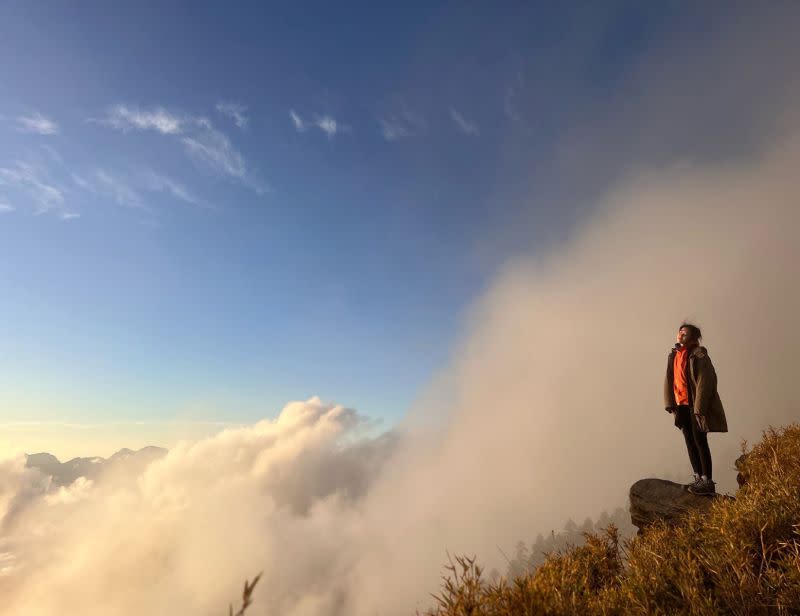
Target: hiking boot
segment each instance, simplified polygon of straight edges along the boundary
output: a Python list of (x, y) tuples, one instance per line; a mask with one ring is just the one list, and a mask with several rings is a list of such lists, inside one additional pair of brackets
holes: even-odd
[(696, 488), (700, 486), (703, 482), (703, 481), (700, 475), (695, 475), (693, 481), (687, 484), (683, 484), (683, 489), (691, 491), (692, 488)]
[(690, 492), (696, 495), (711, 495), (716, 493), (715, 488), (715, 483), (711, 480), (703, 480), (701, 479), (699, 483), (688, 488)]

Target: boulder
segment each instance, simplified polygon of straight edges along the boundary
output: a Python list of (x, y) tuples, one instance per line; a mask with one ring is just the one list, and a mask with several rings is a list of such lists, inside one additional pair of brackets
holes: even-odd
[(647, 526), (658, 520), (664, 520), (669, 523), (676, 523), (683, 514), (692, 509), (707, 509), (713, 500), (720, 495), (703, 496), (690, 493), (680, 484), (661, 479), (650, 478), (637, 481), (630, 487), (630, 511), (632, 524), (638, 528), (640, 532)]

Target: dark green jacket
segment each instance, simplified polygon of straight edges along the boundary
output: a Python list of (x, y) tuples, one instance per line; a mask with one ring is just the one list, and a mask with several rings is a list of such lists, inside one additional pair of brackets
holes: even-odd
[[(698, 346), (691, 351), (687, 363), (687, 381), (689, 392), (689, 402), (699, 426), (705, 432), (727, 432), (728, 428), (724, 409), (717, 388), (717, 377), (706, 347)], [(674, 411), (677, 407), (674, 395), (673, 378), (673, 372), (675, 349), (669, 353), (664, 388), (665, 409)], [(680, 427), (678, 420), (678, 414), (674, 413), (676, 426)]]

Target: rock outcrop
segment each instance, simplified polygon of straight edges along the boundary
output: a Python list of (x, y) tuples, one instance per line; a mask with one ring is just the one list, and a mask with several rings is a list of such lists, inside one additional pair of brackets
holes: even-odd
[(705, 509), (709, 507), (714, 498), (720, 497), (719, 495), (707, 496), (695, 495), (685, 490), (682, 485), (662, 479), (650, 478), (637, 481), (630, 487), (630, 511), (632, 524), (638, 528), (640, 532), (647, 526), (658, 520), (664, 520), (670, 523), (676, 523), (680, 517), (688, 511), (695, 509)]

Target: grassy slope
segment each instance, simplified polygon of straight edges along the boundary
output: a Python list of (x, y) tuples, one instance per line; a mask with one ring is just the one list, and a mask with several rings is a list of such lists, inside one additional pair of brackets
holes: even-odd
[(682, 525), (673, 528), (659, 523), (629, 541), (620, 541), (614, 526), (600, 533), (586, 534), (586, 544), (549, 556), (536, 570), (509, 580), (504, 578), (492, 584), (484, 581), (482, 569), (471, 559), (460, 557), (450, 564), (434, 607), (425, 614), (440, 616), (483, 616), (557, 614), (800, 614), (800, 423), (767, 432), (746, 459), (744, 471), (749, 481), (738, 491), (736, 500), (716, 499), (709, 513), (688, 513)]

